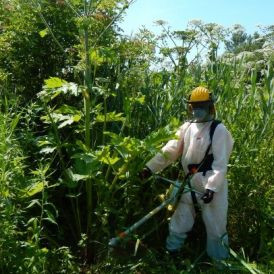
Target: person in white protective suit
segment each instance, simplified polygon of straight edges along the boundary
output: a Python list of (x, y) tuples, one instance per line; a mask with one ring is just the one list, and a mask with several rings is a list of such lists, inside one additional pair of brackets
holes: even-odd
[(187, 102), (192, 118), (190, 122), (185, 122), (176, 133), (178, 140), (171, 140), (162, 148), (162, 152), (158, 154), (146, 163), (146, 167), (142, 172), (143, 179), (152, 174), (161, 171), (181, 156), (181, 161), (185, 174), (192, 173), (193, 175), (190, 181), (190, 185), (193, 190), (204, 194), (198, 194), (194, 192), (190, 192), (184, 193), (181, 197), (177, 207), (170, 221), (169, 228), (169, 234), (166, 240), (166, 248), (170, 253), (174, 253), (180, 250), (183, 245), (186, 238), (187, 234), (192, 228), (196, 214), (194, 204), (195, 202), (199, 204), (202, 212), (202, 217), (206, 228), (207, 236), (207, 254), (212, 258), (216, 260), (222, 260), (228, 258), (228, 238), (226, 230), (227, 220), (228, 198), (228, 184), (226, 178), (227, 166), (233, 145), (233, 140), (231, 134), (222, 123), (216, 123), (214, 104), (209, 90), (203, 87), (198, 87), (191, 92)]

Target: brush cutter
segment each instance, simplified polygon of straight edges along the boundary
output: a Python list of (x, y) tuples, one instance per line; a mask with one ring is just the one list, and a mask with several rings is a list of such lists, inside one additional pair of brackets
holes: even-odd
[(109, 244), (107, 244), (111, 247), (114, 247), (118, 245), (121, 240), (125, 238), (135, 230), (147, 221), (157, 213), (168, 205), (171, 204), (175, 204), (178, 199), (183, 193), (191, 191), (194, 191), (199, 194), (204, 194), (202, 193), (189, 188), (185, 183), (189, 180), (190, 180), (190, 177), (185, 178), (184, 183), (182, 181), (178, 180), (175, 181), (164, 178), (160, 176), (155, 176), (155, 178), (172, 184), (173, 186), (168, 199), (167, 199), (158, 206), (152, 210), (142, 218), (127, 229), (119, 234), (117, 237), (110, 239)]

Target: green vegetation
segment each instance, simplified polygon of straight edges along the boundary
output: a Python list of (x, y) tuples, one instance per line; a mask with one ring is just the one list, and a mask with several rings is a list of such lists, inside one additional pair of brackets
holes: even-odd
[[(201, 225), (196, 227), (182, 254), (182, 259), (172, 259), (164, 253), (164, 244), (170, 212), (164, 210), (123, 243), (120, 248), (111, 252), (107, 247), (109, 239), (142, 217), (160, 202), (159, 196), (166, 192), (167, 186), (153, 180), (142, 182), (137, 175), (147, 160), (158, 151), (165, 142), (172, 137), (177, 127), (187, 119), (186, 107), (183, 100), (190, 90), (198, 85), (205, 85), (214, 92), (217, 99), (217, 115), (232, 132), (235, 144), (229, 167), (229, 226), (230, 244), (234, 252), (224, 273), (271, 273), (274, 267), (273, 214), (273, 129), (273, 66), (274, 62), (273, 39), (274, 31), (273, 26), (266, 27), (249, 36), (239, 24), (228, 30), (214, 23), (206, 24), (200, 21), (191, 21), (187, 29), (173, 32), (163, 21), (157, 21), (162, 35), (156, 36), (145, 28), (133, 37), (124, 37), (118, 24), (132, 0), (58, 0), (54, 1), (36, 0), (1, 0), (0, 11), (0, 179), (0, 273), (187, 273), (218, 273), (208, 258), (197, 259), (204, 249), (204, 231)], [(168, 178), (177, 177), (178, 163), (163, 172)]]

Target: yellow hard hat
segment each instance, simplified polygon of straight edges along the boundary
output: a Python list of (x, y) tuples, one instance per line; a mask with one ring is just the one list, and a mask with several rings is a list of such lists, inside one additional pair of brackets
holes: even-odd
[(207, 102), (212, 101), (211, 94), (207, 88), (199, 86), (193, 90), (192, 91), (187, 102), (190, 103)]

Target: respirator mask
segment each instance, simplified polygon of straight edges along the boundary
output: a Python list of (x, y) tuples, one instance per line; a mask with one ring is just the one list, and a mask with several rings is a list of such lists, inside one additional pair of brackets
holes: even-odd
[(201, 103), (199, 104), (190, 104), (190, 118), (192, 122), (196, 123), (200, 123), (207, 122), (213, 120), (214, 117), (213, 116), (210, 112), (210, 104), (208, 103)]

